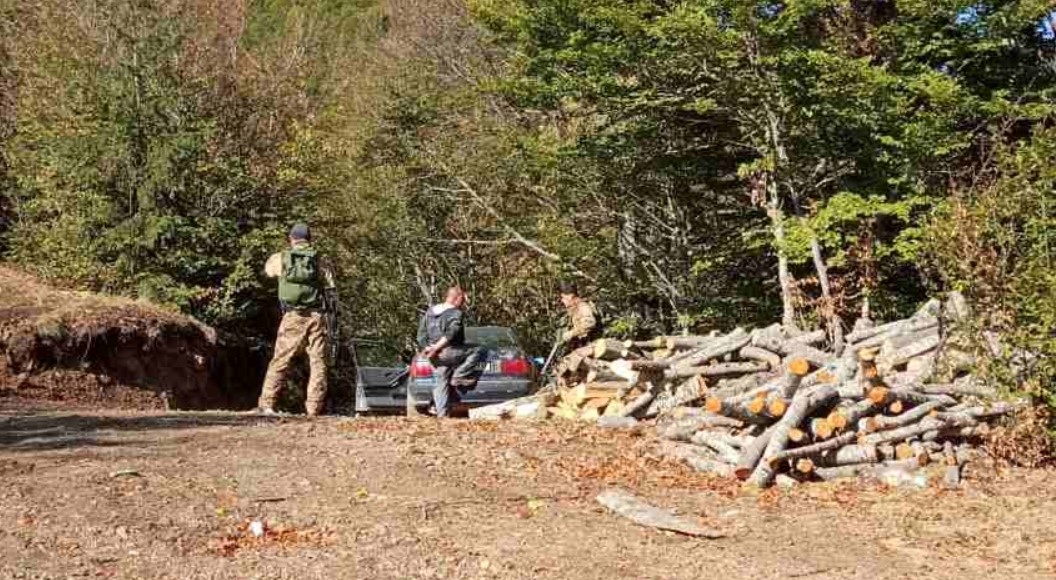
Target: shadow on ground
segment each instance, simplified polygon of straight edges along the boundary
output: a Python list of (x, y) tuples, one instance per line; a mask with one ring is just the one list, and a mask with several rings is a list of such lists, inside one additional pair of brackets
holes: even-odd
[(112, 415), (68, 414), (55, 413), (0, 415), (0, 447), (9, 452), (24, 452), (66, 449), (84, 446), (106, 447), (120, 444), (107, 438), (107, 432), (138, 432), (222, 426), (245, 426), (266, 423), (270, 424), (306, 420), (302, 417), (290, 416), (275, 417), (244, 413), (206, 413), (183, 412), (169, 414), (124, 416)]

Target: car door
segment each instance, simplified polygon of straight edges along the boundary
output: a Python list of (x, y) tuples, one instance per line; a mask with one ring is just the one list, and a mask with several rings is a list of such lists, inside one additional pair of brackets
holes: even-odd
[(356, 367), (356, 392), (355, 411), (360, 412), (404, 406), (408, 368), (401, 358), (401, 354), (399, 350), (383, 342), (369, 339), (352, 339), (354, 363)]

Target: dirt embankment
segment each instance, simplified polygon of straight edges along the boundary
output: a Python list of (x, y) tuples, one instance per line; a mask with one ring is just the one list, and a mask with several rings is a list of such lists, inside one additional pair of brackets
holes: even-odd
[(251, 406), (259, 380), (260, 356), (196, 320), (163, 309), (148, 303), (91, 293), (57, 290), (42, 283), (30, 275), (0, 266), (0, 393), (0, 397), (121, 408), (245, 408)]

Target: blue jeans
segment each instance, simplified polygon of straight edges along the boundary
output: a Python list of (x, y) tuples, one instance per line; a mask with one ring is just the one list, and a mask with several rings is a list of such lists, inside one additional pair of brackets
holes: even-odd
[(488, 352), (484, 347), (466, 345), (447, 347), (431, 361), (435, 369), (436, 385), (433, 390), (433, 402), (437, 417), (448, 417), (453, 406), (461, 400), (461, 396), (474, 388), (483, 371), (477, 368), (486, 358)]

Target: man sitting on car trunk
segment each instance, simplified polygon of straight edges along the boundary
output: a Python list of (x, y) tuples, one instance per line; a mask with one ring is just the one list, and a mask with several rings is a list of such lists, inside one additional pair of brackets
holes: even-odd
[(486, 350), (482, 347), (466, 344), (462, 308), (466, 300), (466, 293), (459, 286), (452, 286), (447, 292), (445, 301), (428, 309), (420, 322), (417, 341), (423, 355), (428, 358), (435, 369), (436, 383), (433, 393), (433, 401), (437, 417), (448, 417), (453, 406), (460, 400), (460, 394), (475, 388), (483, 369), (479, 368), (486, 357)]

